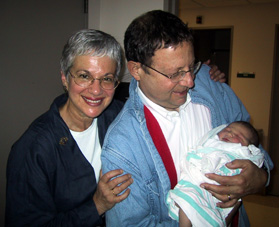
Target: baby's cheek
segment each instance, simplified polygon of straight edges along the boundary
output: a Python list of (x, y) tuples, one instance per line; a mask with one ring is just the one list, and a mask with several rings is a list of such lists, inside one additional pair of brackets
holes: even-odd
[(244, 143), (243, 145), (241, 139), (237, 138), (234, 138), (230, 141), (233, 143), (241, 143), (244, 147)]

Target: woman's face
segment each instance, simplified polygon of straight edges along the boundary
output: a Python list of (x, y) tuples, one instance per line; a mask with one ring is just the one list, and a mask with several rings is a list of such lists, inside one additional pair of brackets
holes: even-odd
[[(94, 118), (100, 115), (108, 106), (111, 102), (115, 91), (115, 89), (108, 90), (104, 90), (100, 85), (100, 81), (96, 80), (88, 87), (84, 88), (76, 84), (73, 77), (69, 75), (68, 81), (66, 77), (62, 72), (62, 83), (68, 89), (69, 98), (66, 104), (67, 106), (67, 112), (72, 116), (78, 120), (85, 120), (89, 118)], [(82, 74), (90, 74), (93, 78), (97, 79), (101, 78), (110, 73), (114, 75), (116, 71), (116, 62), (107, 56), (101, 57), (92, 56), (88, 55), (84, 55), (76, 57), (70, 72), (74, 76)]]

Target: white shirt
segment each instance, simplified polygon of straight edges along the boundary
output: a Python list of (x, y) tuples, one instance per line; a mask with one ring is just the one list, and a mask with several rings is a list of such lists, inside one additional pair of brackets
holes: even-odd
[(177, 174), (178, 180), (180, 179), (180, 162), (190, 148), (194, 146), (201, 137), (210, 130), (212, 129), (212, 127), (209, 109), (203, 105), (192, 103), (189, 93), (187, 95), (187, 99), (185, 103), (179, 107), (179, 112), (175, 111), (169, 111), (153, 102), (144, 95), (138, 85), (137, 88), (137, 92), (143, 103), (151, 112), (154, 116), (158, 122), (161, 128), (170, 150), (173, 159)]
[(99, 176), (101, 168), (101, 148), (99, 140), (97, 123), (97, 119), (94, 119), (90, 127), (84, 131), (80, 132), (78, 132), (70, 130), (71, 133), (78, 145), (81, 151), (85, 157), (92, 166), (94, 168), (96, 180), (98, 183), (99, 179)]

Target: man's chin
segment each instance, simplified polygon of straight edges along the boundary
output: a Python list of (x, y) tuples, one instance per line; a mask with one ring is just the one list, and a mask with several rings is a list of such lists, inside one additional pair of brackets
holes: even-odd
[(176, 100), (177, 101), (173, 104), (178, 107), (179, 107), (185, 103), (187, 99), (187, 96), (183, 97), (184, 98), (181, 97), (180, 99)]
[(177, 104), (166, 106), (164, 108), (170, 111), (178, 111), (180, 106), (184, 104), (184, 103), (180, 104)]

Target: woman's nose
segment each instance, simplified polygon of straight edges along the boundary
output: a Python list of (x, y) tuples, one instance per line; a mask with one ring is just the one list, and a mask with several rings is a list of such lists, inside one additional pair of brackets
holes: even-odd
[(95, 95), (101, 94), (103, 90), (100, 84), (101, 81), (99, 79), (95, 79), (88, 88), (89, 92)]

